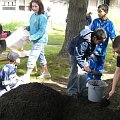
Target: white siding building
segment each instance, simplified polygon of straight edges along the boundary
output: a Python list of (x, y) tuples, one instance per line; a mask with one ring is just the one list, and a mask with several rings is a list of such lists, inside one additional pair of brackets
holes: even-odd
[(27, 10), (28, 9), (28, 5), (30, 1), (31, 0), (0, 0), (0, 9), (3, 10)]
[(22, 21), (27, 22), (30, 16), (30, 11), (28, 11), (28, 6), (31, 0), (0, 0), (0, 23), (8, 23), (14, 21), (18, 21), (18, 22)]

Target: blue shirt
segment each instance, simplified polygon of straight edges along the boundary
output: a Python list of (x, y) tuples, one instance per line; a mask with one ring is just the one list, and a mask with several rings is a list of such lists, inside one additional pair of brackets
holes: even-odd
[(30, 35), (29, 39), (33, 42), (39, 42), (45, 44), (47, 44), (48, 40), (48, 36), (46, 31), (47, 29), (47, 16), (44, 14), (35, 14), (35, 13), (31, 15), (30, 20), (30, 26), (27, 27), (27, 30), (30, 31)]
[(98, 18), (94, 20), (91, 26), (91, 30), (93, 31), (97, 29), (98, 28), (103, 28), (106, 32), (107, 36), (106, 40), (102, 43), (98, 45), (96, 45), (96, 48), (94, 52), (96, 55), (102, 56), (106, 55), (106, 50), (108, 43), (110, 37), (111, 41), (113, 39), (116, 37), (114, 26), (112, 22), (113, 21), (111, 21), (108, 19), (107, 19), (103, 22), (101, 18)]

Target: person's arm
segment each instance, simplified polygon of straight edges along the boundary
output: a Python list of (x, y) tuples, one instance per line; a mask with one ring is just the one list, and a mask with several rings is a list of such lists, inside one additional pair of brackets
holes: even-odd
[(93, 20), (92, 24), (91, 22), (90, 30), (94, 31), (96, 28), (96, 20)]
[(118, 56), (117, 59), (117, 65), (114, 75), (112, 84), (112, 88), (110, 92), (109, 93), (110, 98), (115, 92), (116, 87), (117, 83), (120, 78), (120, 56)]
[(110, 23), (109, 27), (110, 25), (109, 30), (109, 36), (112, 42), (113, 42), (115, 37), (116, 37), (115, 28), (112, 22), (110, 22)]
[(83, 56), (84, 56), (86, 51), (88, 47), (88, 43), (85, 41), (86, 42), (82, 42), (78, 47), (75, 47), (74, 53), (74, 57), (75, 55), (77, 62), (78, 60), (78, 64), (82, 69), (84, 66), (84, 60), (82, 60)]
[(113, 81), (112, 84), (112, 88), (110, 92), (109, 93), (110, 98), (115, 92), (116, 87), (117, 83), (120, 78), (120, 67), (116, 67), (116, 69), (114, 75)]

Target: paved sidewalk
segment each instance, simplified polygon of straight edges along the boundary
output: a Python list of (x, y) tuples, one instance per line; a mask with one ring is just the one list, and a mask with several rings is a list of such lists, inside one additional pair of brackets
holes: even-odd
[(102, 80), (106, 80), (113, 79), (114, 75), (114, 74), (107, 73), (103, 73), (102, 78)]

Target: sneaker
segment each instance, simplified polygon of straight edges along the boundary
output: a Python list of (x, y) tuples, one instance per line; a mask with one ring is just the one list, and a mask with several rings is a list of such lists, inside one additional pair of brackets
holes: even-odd
[(25, 74), (19, 78), (25, 83), (25, 84), (30, 83), (30, 76), (29, 76)]
[(51, 77), (50, 73), (44, 74), (46, 73), (42, 73), (41, 75), (36, 78), (40, 79), (38, 78), (43, 78), (47, 79), (51, 78)]

